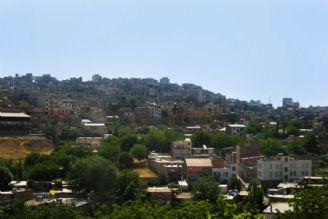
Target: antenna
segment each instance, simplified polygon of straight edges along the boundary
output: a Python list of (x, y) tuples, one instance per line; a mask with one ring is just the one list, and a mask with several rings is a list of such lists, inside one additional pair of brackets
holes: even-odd
[(269, 104), (271, 104), (271, 96), (269, 96)]

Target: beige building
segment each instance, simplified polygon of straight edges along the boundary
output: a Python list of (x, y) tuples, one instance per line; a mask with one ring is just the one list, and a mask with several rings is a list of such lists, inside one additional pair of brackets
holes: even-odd
[(191, 156), (192, 148), (192, 144), (191, 140), (187, 138), (183, 141), (176, 141), (171, 144), (171, 154), (174, 159), (181, 159), (186, 158)]

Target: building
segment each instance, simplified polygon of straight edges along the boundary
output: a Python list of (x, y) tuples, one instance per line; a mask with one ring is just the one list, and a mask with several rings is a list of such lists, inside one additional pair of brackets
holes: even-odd
[(81, 145), (83, 145), (91, 147), (92, 149), (96, 149), (100, 148), (100, 147), (102, 143), (104, 138), (102, 137), (77, 137), (76, 140), (76, 144)]
[(178, 141), (172, 142), (171, 147), (171, 154), (174, 159), (183, 159), (191, 156), (192, 148), (192, 143), (190, 139), (188, 138), (183, 141)]
[(148, 187), (146, 191), (149, 196), (150, 199), (153, 200), (159, 201), (163, 203), (167, 202), (171, 202), (172, 200), (172, 192), (171, 188), (165, 187)]
[(148, 157), (148, 168), (158, 174), (162, 174), (164, 175), (171, 180), (179, 180), (182, 178), (183, 174), (184, 167), (184, 163), (182, 160), (178, 160), (174, 159), (171, 155), (167, 154), (161, 154), (153, 152), (151, 152)]
[(192, 148), (192, 155), (193, 157), (206, 156), (204, 157), (214, 156), (215, 154), (215, 149), (213, 148), (208, 147), (205, 145), (201, 146), (203, 147), (197, 148)]
[(281, 182), (281, 181), (288, 182), (302, 178), (306, 176), (312, 176), (312, 160), (297, 160), (288, 156), (284, 156), (283, 154), (278, 154), (275, 159), (270, 159), (263, 157), (257, 161), (257, 178), (262, 181)]
[(168, 77), (164, 77), (160, 79), (160, 84), (163, 85), (169, 85), (170, 83), (170, 79)]
[(31, 130), (30, 116), (24, 113), (1, 112), (0, 112), (0, 135), (20, 135), (29, 134)]
[(108, 133), (107, 130), (107, 129), (104, 123), (86, 123), (82, 124), (82, 129), (86, 132), (91, 135), (102, 136), (103, 136), (103, 135)]
[(226, 134), (230, 135), (234, 135), (244, 137), (246, 137), (247, 131), (247, 129), (245, 125), (239, 124), (228, 124), (226, 127)]
[(278, 213), (285, 213), (287, 211), (293, 211), (293, 206), (286, 202), (279, 202), (275, 203), (271, 203), (263, 212), (264, 216), (265, 219), (274, 219)]
[(200, 177), (205, 176), (212, 176), (212, 170), (213, 166), (211, 161), (210, 158), (186, 158), (185, 160), (186, 172), (186, 176), (188, 180), (194, 180)]
[(92, 76), (92, 81), (96, 83), (101, 81), (102, 79), (102, 77), (98, 74), (96, 74)]
[(283, 98), (282, 103), (284, 108), (293, 107), (293, 99), (291, 98)]
[(218, 156), (214, 157), (212, 157), (211, 160), (213, 167), (212, 171), (213, 173), (213, 177), (215, 178), (222, 183), (227, 183), (230, 177), (234, 175), (236, 175), (236, 170), (233, 170), (233, 168), (230, 168), (230, 166), (222, 157)]

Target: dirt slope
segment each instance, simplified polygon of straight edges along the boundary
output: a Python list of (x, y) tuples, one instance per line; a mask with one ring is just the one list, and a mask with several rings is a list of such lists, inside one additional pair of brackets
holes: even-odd
[(51, 141), (44, 137), (36, 136), (16, 136), (14, 137), (0, 137), (0, 156), (1, 158), (10, 159), (17, 159), (26, 157), (29, 154), (33, 152), (46, 153), (50, 153), (53, 149), (53, 145), (52, 147)]

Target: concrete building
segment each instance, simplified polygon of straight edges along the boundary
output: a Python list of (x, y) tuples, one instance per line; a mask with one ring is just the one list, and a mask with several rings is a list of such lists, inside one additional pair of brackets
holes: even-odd
[(200, 177), (205, 176), (212, 176), (212, 170), (213, 166), (211, 161), (210, 158), (187, 158), (185, 159), (186, 171), (186, 175), (188, 180), (194, 180)]
[(197, 148), (192, 148), (192, 157), (196, 157), (203, 156), (207, 157), (215, 155), (215, 149), (213, 148), (208, 147), (205, 145), (201, 146), (203, 147)]
[(85, 132), (89, 132), (87, 133), (91, 135), (103, 136), (103, 135), (108, 133), (107, 130), (107, 129), (104, 123), (85, 123), (83, 125), (82, 123), (82, 128)]
[(169, 85), (170, 83), (170, 79), (168, 77), (164, 77), (160, 79), (160, 84), (163, 85)]
[(287, 211), (293, 211), (293, 206), (291, 205), (287, 202), (278, 202), (276, 203), (272, 203), (263, 211), (264, 217), (266, 219), (272, 219), (276, 218), (277, 214), (279, 213), (283, 213)]
[(247, 127), (245, 125), (239, 124), (228, 124), (226, 127), (226, 134), (230, 135), (234, 135), (244, 137), (246, 137), (247, 131)]
[(283, 98), (282, 103), (283, 107), (286, 108), (294, 106), (293, 105), (293, 99), (291, 98)]
[(162, 174), (164, 175), (171, 180), (180, 180), (182, 177), (184, 173), (184, 163), (182, 160), (178, 160), (174, 159), (171, 155), (167, 154), (163, 154), (152, 152), (151, 152), (148, 157), (148, 168), (158, 174)]
[(300, 179), (306, 176), (312, 176), (312, 160), (296, 160), (288, 156), (284, 156), (283, 154), (278, 154), (275, 159), (269, 159), (264, 157), (257, 161), (257, 178), (262, 181), (267, 181), (280, 182), (282, 181), (287, 182)]
[(212, 157), (211, 160), (213, 166), (212, 171), (214, 179), (215, 178), (222, 183), (227, 183), (230, 177), (234, 175), (236, 175), (236, 171), (233, 167), (233, 165), (229, 165), (222, 157), (218, 156), (214, 157)]
[(192, 143), (190, 139), (188, 138), (187, 138), (183, 141), (178, 141), (172, 142), (171, 147), (171, 154), (174, 159), (183, 159), (191, 156), (192, 148)]
[(0, 135), (20, 135), (29, 134), (31, 130), (30, 116), (24, 113), (3, 112), (0, 112)]

